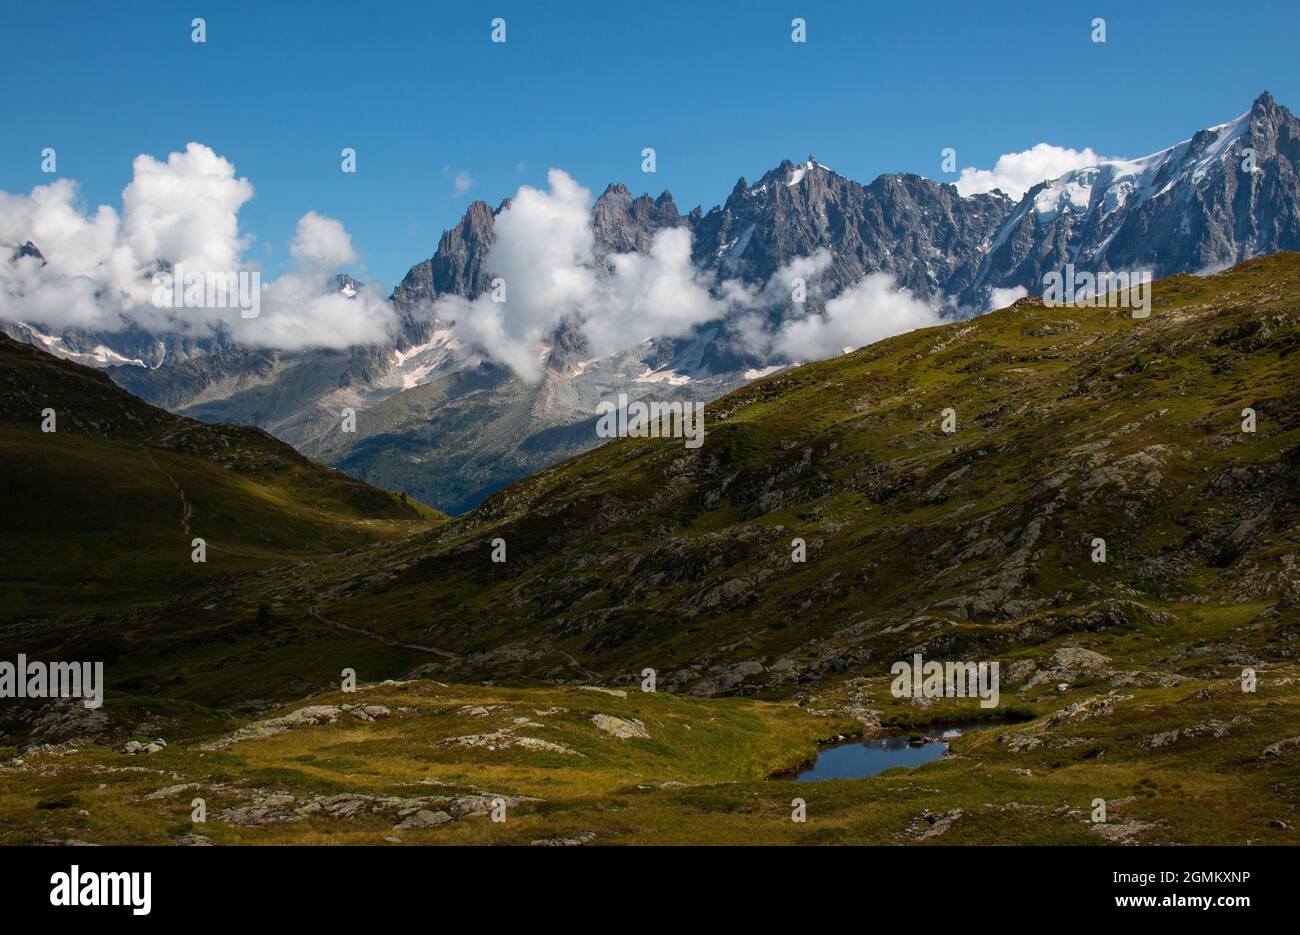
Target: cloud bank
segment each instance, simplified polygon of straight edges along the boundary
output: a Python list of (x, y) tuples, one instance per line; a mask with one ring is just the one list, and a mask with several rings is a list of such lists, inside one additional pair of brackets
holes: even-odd
[(495, 238), (486, 263), (497, 286), (472, 301), (460, 296), (442, 296), (434, 305), (435, 315), (453, 323), (458, 336), (531, 383), (542, 377), (549, 336), (564, 322), (575, 327), (597, 358), (631, 350), (650, 338), (682, 337), (701, 324), (726, 319), (737, 347), (744, 352), (799, 361), (821, 360), (904, 331), (939, 323), (938, 311), (897, 286), (892, 275), (872, 274), (823, 304), (825, 309), (794, 320), (774, 321), (770, 313), (800, 300), (791, 297), (801, 283), (805, 301), (820, 299), (820, 277), (831, 267), (832, 255), (825, 247), (780, 267), (765, 284), (751, 285), (735, 280), (716, 281), (692, 266), (690, 230), (670, 227), (655, 234), (648, 254), (611, 254), (602, 269), (595, 257), (591, 193), (558, 168), (550, 170), (548, 191), (523, 186), (496, 220)]
[[(311, 210), (301, 217), (289, 248), (293, 266), (272, 281), (260, 282), (258, 316), (244, 318), (239, 308), (206, 306), (207, 296), (194, 307), (159, 307), (155, 278), (179, 267), (189, 273), (261, 273), (257, 265), (243, 261), (253, 237), (240, 232), (237, 213), (254, 195), (254, 186), (227, 160), (198, 143), (161, 161), (145, 154), (134, 159), (132, 180), (123, 191), (121, 213), (107, 205), (88, 211), (78, 204), (76, 183), (62, 178), (24, 195), (0, 192), (0, 318), (31, 323), (56, 332), (70, 328), (109, 332), (135, 325), (155, 333), (225, 334), (238, 343), (292, 350), (384, 342), (396, 331), (396, 314), (377, 284), (367, 284), (350, 298), (334, 288), (333, 272), (358, 260), (349, 234), (341, 222)], [(882, 273), (867, 277), (822, 305), (820, 279), (833, 262), (828, 249), (790, 261), (761, 286), (717, 279), (694, 268), (688, 228), (659, 230), (648, 252), (596, 256), (591, 193), (561, 170), (552, 169), (546, 190), (523, 186), (498, 217), (486, 266), (501, 285), (473, 300), (451, 295), (439, 298), (432, 312), (454, 324), (459, 337), (530, 382), (541, 378), (548, 339), (564, 323), (577, 330), (596, 357), (629, 351), (649, 339), (683, 337), (704, 323), (727, 319), (737, 343), (750, 352), (801, 361), (825, 358), (899, 332), (936, 323), (937, 314)], [(797, 283), (820, 311), (783, 323), (764, 313), (790, 306)], [(45, 257), (7, 255), (30, 240)]]
[(1029, 295), (1028, 288), (1017, 286), (1003, 288), (995, 287), (990, 290), (989, 310), (998, 310), (1009, 306), (1020, 299)]
[(454, 320), (458, 335), (515, 371), (523, 379), (532, 383), (543, 375), (543, 341), (565, 320), (576, 326), (596, 355), (603, 356), (627, 350), (648, 338), (684, 336), (697, 325), (725, 316), (727, 304), (714, 298), (691, 263), (689, 231), (671, 228), (655, 234), (648, 256), (632, 253), (609, 256), (607, 270), (598, 269), (591, 218), (592, 195), (562, 170), (550, 170), (547, 191), (524, 185), (496, 219), (494, 240), (485, 264), (500, 285), (472, 301), (459, 296), (443, 296), (433, 308), (443, 320)]
[[(238, 308), (210, 307), (161, 308), (154, 304), (156, 273), (178, 267), (197, 273), (261, 272), (241, 258), (253, 240), (239, 231), (238, 212), (255, 194), (252, 183), (236, 176), (234, 165), (202, 144), (190, 143), (182, 153), (171, 153), (164, 162), (144, 154), (133, 160), (133, 178), (123, 191), (121, 213), (106, 205), (88, 213), (78, 204), (76, 182), (61, 178), (26, 195), (0, 192), (0, 318), (37, 324), (57, 331), (69, 328), (114, 332), (135, 324), (151, 331), (202, 335), (222, 330), (242, 344), (292, 349), (385, 341), (397, 318), (377, 286), (362, 289), (352, 300), (332, 288), (331, 275), (339, 266), (357, 261), (350, 237), (340, 222), (311, 211), (302, 217), (290, 249), (294, 268), (272, 282), (262, 282), (259, 317), (243, 319)], [(31, 241), (44, 256), (8, 257), (11, 249)]]
[(824, 314), (784, 322), (773, 339), (773, 347), (777, 352), (791, 360), (806, 361), (826, 359), (901, 333), (941, 323), (939, 315), (930, 305), (914, 297), (909, 290), (898, 288), (894, 277), (886, 273), (871, 273), (826, 303)]

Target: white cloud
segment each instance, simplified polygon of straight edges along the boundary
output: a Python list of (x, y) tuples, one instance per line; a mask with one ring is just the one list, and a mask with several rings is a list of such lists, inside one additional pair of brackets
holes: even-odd
[(797, 280), (803, 280), (805, 297), (803, 301), (820, 294), (816, 279), (832, 265), (832, 253), (828, 248), (820, 247), (810, 256), (794, 258), (782, 266), (760, 287), (754, 287), (737, 280), (725, 280), (720, 287), (723, 298), (732, 308), (749, 309), (786, 304), (793, 301), (793, 291)]
[(969, 167), (963, 169), (955, 185), (960, 195), (965, 196), (1000, 189), (1014, 199), (1019, 199), (1038, 182), (1057, 178), (1071, 170), (1095, 165), (1106, 159), (1089, 148), (1080, 151), (1043, 142), (1025, 151), (1001, 155), (992, 170)]
[(778, 336), (771, 323), (768, 312), (773, 309), (789, 307), (795, 300), (793, 293), (797, 280), (803, 280), (805, 302), (822, 294), (818, 277), (831, 267), (833, 257), (829, 249), (821, 247), (808, 257), (797, 257), (782, 266), (760, 287), (755, 288), (734, 280), (723, 282), (721, 287), (724, 300), (740, 313), (731, 317), (730, 326), (737, 347), (741, 352), (765, 356), (773, 355)]
[(583, 322), (583, 330), (594, 353), (605, 355), (629, 348), (648, 338), (682, 336), (696, 325), (722, 317), (727, 307), (710, 296), (707, 286), (702, 284), (691, 262), (691, 235), (685, 228), (672, 228), (657, 232), (648, 255), (629, 253), (610, 256), (612, 275), (602, 281), (597, 301)]
[(322, 335), (329, 338), (329, 346), (340, 347), (380, 341), (395, 324), (396, 316), (381, 287), (374, 283), (366, 283), (350, 298), (334, 288), (332, 275), (339, 266), (353, 263), (358, 259), (349, 236), (341, 221), (310, 211), (299, 220), (290, 251), (296, 261), (293, 270), (277, 278), (263, 289), (262, 314), (255, 320), (243, 322), (242, 341), (281, 348), (297, 348), (320, 345)]
[(164, 164), (145, 154), (133, 160), (133, 179), (123, 192), (122, 240), (145, 265), (158, 258), (202, 270), (236, 270), (239, 256), (251, 240), (239, 238), (237, 212), (254, 194), (254, 187), (247, 179), (235, 177), (235, 166), (202, 144), (189, 143), (184, 153), (171, 153)]
[(240, 341), (251, 345), (291, 349), (323, 346), (336, 348), (373, 343), (387, 339), (396, 326), (396, 315), (381, 286), (366, 282), (351, 299), (331, 287), (331, 267), (306, 262), (263, 287), (260, 316), (253, 320), (238, 320), (235, 334)]
[(300, 259), (313, 261), (333, 267), (356, 263), (356, 251), (352, 249), (352, 238), (343, 227), (343, 222), (318, 214), (314, 211), (309, 211), (298, 220), (298, 229), (294, 235), (294, 240), (289, 245), (289, 252)]
[(454, 321), (461, 338), (478, 346), (495, 359), (510, 366), (523, 380), (534, 381), (542, 375), (537, 348), (567, 314), (572, 314), (589, 302), (595, 290), (595, 275), (590, 266), (594, 243), (590, 220), (590, 193), (560, 170), (550, 170), (550, 192), (523, 185), (510, 205), (496, 218), (494, 241), (485, 264), (494, 276), (505, 280), (505, 302), (493, 301), (492, 291), (471, 302), (459, 296), (445, 296), (434, 306), (439, 317)]
[(290, 252), (295, 257), (315, 261), (335, 267), (356, 262), (357, 257), (351, 242), (351, 238), (340, 221), (310, 211), (299, 220), (294, 240), (290, 246)]
[[(338, 347), (385, 340), (396, 318), (377, 286), (363, 290), (353, 301), (337, 295), (330, 278), (338, 265), (356, 261), (350, 238), (340, 222), (309, 211), (300, 221), (290, 251), (295, 259), (293, 270), (262, 287), (260, 317), (244, 319), (237, 308), (159, 308), (153, 304), (155, 272), (180, 265), (192, 273), (252, 272), (257, 268), (241, 259), (253, 239), (239, 232), (237, 212), (255, 194), (252, 183), (236, 176), (233, 164), (199, 143), (190, 143), (183, 153), (171, 153), (164, 162), (143, 154), (133, 161), (133, 178), (122, 193), (122, 214), (105, 205), (88, 214), (77, 203), (77, 183), (63, 178), (25, 195), (0, 192), (0, 318), (41, 325), (57, 331), (72, 327), (114, 332), (135, 323), (151, 331), (202, 334), (222, 328), (242, 343), (296, 349), (308, 346)], [(31, 240), (47, 262), (29, 256), (10, 262), (9, 250)]]
[(814, 279), (830, 268), (832, 261), (831, 250), (821, 246), (812, 256), (796, 258), (779, 268), (766, 285), (765, 292), (770, 299), (789, 301), (797, 281), (803, 281), (807, 295), (817, 295)]
[(1003, 288), (992, 288), (990, 292), (990, 299), (989, 310), (995, 310), (1004, 308), (1025, 297), (1029, 294), (1027, 288), (1018, 286)]
[(917, 299), (907, 289), (899, 289), (892, 275), (884, 273), (871, 273), (826, 303), (824, 315), (812, 315), (807, 318), (784, 322), (774, 338), (774, 349), (791, 360), (806, 361), (825, 359), (900, 333), (941, 323), (938, 314), (929, 305)]
[(474, 184), (474, 180), (471, 173), (467, 170), (455, 170), (449, 165), (443, 167), (443, 175), (452, 175), (453, 193), (453, 198), (458, 198), (470, 190)]
[(454, 322), (460, 337), (513, 369), (523, 380), (536, 381), (542, 374), (542, 342), (566, 319), (574, 321), (596, 354), (607, 355), (632, 348), (648, 337), (675, 337), (686, 333), (695, 325), (723, 316), (726, 305), (713, 299), (690, 263), (690, 236), (686, 230), (670, 229), (657, 233), (648, 255), (628, 254), (609, 256), (610, 270), (598, 270), (594, 255), (595, 240), (591, 224), (591, 193), (559, 169), (548, 172), (549, 191), (523, 186), (496, 219), (494, 241), (486, 261), (487, 270), (505, 282), (505, 302), (493, 301), (492, 289), (472, 302), (458, 296), (443, 296), (434, 307), (437, 316)]
[(1210, 276), (1229, 268), (1235, 263), (1230, 260), (1224, 260), (1209, 263), (1194, 271), (1193, 275), (1200, 277)]

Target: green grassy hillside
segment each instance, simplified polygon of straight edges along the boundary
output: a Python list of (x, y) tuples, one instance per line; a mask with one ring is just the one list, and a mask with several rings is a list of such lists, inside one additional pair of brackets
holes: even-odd
[[(245, 596), (323, 612), (330, 618), (458, 654), (421, 660), (438, 677), (636, 680), (647, 665), (674, 691), (786, 694), (828, 677), (880, 667), (912, 650), (1007, 658), (1068, 633), (1202, 631), (1222, 640), (1230, 628), (1276, 621), (1272, 652), (1291, 659), (1296, 651), (1293, 605), (1300, 587), (1300, 391), (1300, 255), (1280, 253), (1207, 278), (1181, 276), (1156, 284), (1152, 316), (1133, 320), (1125, 310), (1045, 307), (1032, 299), (976, 320), (913, 332), (751, 385), (708, 407), (706, 444), (694, 452), (671, 440), (619, 440), (511, 486), (471, 513), (421, 537), (249, 583)], [(491, 562), (491, 539), (507, 542), (507, 562)], [(791, 561), (794, 538), (806, 541), (807, 562)], [(942, 432), (942, 412), (956, 411), (956, 432)], [(1106, 562), (1092, 561), (1095, 538), (1106, 540)], [(1245, 408), (1256, 412), (1256, 431), (1241, 431)]]
[[(1206, 278), (1180, 276), (1156, 284), (1151, 316), (1023, 301), (979, 319), (910, 333), (751, 385), (709, 406), (701, 450), (670, 440), (618, 440), (504, 489), (474, 511), (419, 534), (318, 555), (289, 554), (270, 528), (238, 541), (248, 566), (162, 606), (14, 622), (5, 641), (39, 656), (105, 659), (109, 697), (99, 718), (69, 708), (25, 715), (14, 727), (0, 811), (14, 841), (378, 842), (1294, 843), (1300, 808), (1300, 336), (1300, 255), (1279, 253)], [(773, 775), (810, 759), (819, 742), (849, 733), (908, 730), (974, 717), (1000, 719), (952, 744), (954, 755), (916, 769), (843, 782), (793, 784)], [(917, 652), (932, 660), (998, 661), (1002, 671), (1000, 704), (893, 697), (889, 667)], [(252, 507), (225, 508), (228, 489), (197, 467), (211, 485), (209, 522), (248, 532)], [(144, 758), (120, 752), (127, 739), (170, 741)], [(174, 454), (157, 434), (149, 452), (179, 478)], [(601, 727), (600, 714), (641, 726), (622, 738)], [(192, 795), (210, 801), (206, 825), (188, 820)], [(337, 691), (345, 667), (366, 683), (357, 695)], [(510, 820), (490, 822), (487, 800), (507, 798)], [(789, 821), (794, 796), (807, 800), (808, 823)], [(644, 668), (657, 670), (657, 693), (638, 691)], [(127, 468), (100, 487), (125, 497)], [(1091, 821), (1095, 799), (1107, 800), (1108, 821)], [(507, 561), (492, 562), (493, 539), (505, 540)], [(791, 560), (794, 538), (806, 543), (806, 562)], [(1242, 691), (1244, 669), (1257, 674), (1256, 691)], [(944, 409), (955, 411), (956, 431), (943, 431)], [(94, 452), (77, 462), (84, 487)], [(41, 481), (34, 454), (25, 483)]]
[[(100, 374), (0, 336), (0, 538), (0, 616), (26, 617), (113, 609), (174, 597), (224, 578), (299, 558), (335, 552), (427, 528), (434, 512), (309, 461), (257, 428), (203, 424), (158, 410), (129, 395)], [(191, 541), (196, 536), (207, 541), (207, 563), (191, 561)], [(54, 432), (41, 431), (45, 409), (54, 410)]]

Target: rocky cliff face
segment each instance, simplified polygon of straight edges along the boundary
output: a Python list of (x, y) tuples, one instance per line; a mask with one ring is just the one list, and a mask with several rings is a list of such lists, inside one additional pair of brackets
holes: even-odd
[(742, 177), (723, 206), (714, 208), (693, 222), (695, 259), (700, 265), (749, 282), (765, 282), (782, 266), (825, 247), (832, 252), (830, 282), (834, 292), (873, 272), (889, 272), (921, 298), (941, 297), (965, 291), (972, 282), (984, 247), (1014, 208), (1011, 200), (999, 192), (962, 198), (953, 187), (910, 174), (884, 175), (866, 187), (833, 171), (810, 158), (797, 167), (787, 160), (751, 186)]
[(681, 226), (689, 220), (679, 213), (671, 194), (665, 190), (656, 200), (646, 194), (634, 198), (625, 184), (610, 184), (597, 201), (593, 211), (593, 230), (598, 258), (613, 253), (648, 252), (655, 234), (660, 230)]
[(494, 235), (494, 219), (496, 212), (484, 201), (474, 201), (455, 227), (443, 233), (435, 256), (412, 267), (393, 293), (392, 300), (401, 317), (402, 331), (397, 343), (405, 348), (426, 343), (434, 327), (428, 308), (438, 296), (453, 294), (474, 298), (488, 287), (490, 279), (485, 263)]

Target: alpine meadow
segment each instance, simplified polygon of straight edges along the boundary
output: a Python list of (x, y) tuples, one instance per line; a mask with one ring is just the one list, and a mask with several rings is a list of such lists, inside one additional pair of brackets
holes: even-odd
[[(61, 914), (174, 917), (197, 906), (188, 873), (275, 875), (302, 891), (339, 866), (326, 850), (299, 849), (292, 861), (152, 857), (161, 846), (370, 845), (383, 873), (419, 887), (413, 845), (854, 845), (900, 898), (921, 880), (975, 900), (1010, 883), (1070, 912), (1150, 906), (1240, 915), (1270, 902), (1267, 854), (1300, 843), (1300, 140), (1296, 8), (1262, 1), (1239, 15), (1198, 2), (1110, 11), (1075, 2), (887, 8), (861, 4), (607, 7), (590, 4), (259, 8), (214, 0), (190, 12), (169, 5), (5, 7), (10, 87), (39, 74), (8, 110), (0, 143), (0, 844), (103, 846), (83, 859), (46, 847), (10, 899)], [(872, 848), (945, 846), (975, 860), (928, 864)], [(120, 35), (112, 55), (89, 34)]]

